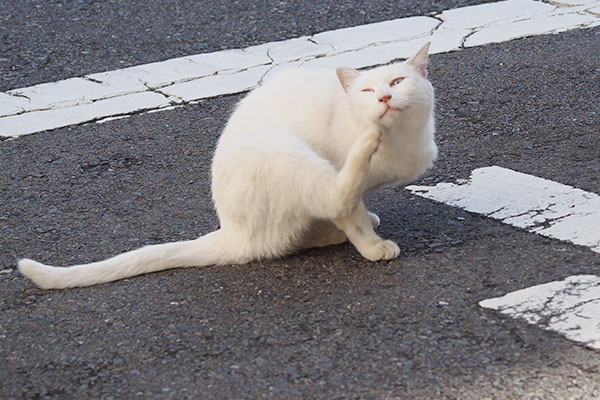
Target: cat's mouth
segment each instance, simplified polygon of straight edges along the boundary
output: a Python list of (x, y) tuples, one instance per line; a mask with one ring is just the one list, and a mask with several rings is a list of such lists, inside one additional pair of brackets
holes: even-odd
[(391, 107), (388, 105), (385, 111), (380, 115), (379, 119), (381, 119), (385, 116), (390, 112), (402, 112), (409, 108), (409, 106), (400, 107), (400, 108), (395, 107)]

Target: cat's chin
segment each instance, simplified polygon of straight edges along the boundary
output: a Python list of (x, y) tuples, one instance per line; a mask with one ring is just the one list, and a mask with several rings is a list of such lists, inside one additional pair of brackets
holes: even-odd
[(400, 108), (389, 107), (384, 111), (379, 113), (379, 114), (376, 118), (375, 123), (380, 127), (388, 129), (392, 127), (396, 126), (400, 124), (404, 121), (411, 115), (407, 113), (409, 106), (405, 106)]

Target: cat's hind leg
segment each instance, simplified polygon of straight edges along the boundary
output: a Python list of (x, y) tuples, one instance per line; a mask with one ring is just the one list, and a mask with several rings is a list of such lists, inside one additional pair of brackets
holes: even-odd
[(335, 225), (328, 221), (319, 220), (314, 222), (306, 233), (303, 241), (300, 247), (306, 249), (317, 247), (323, 247), (340, 244), (346, 242), (348, 239), (345, 233), (337, 228)]
[[(378, 148), (381, 138), (380, 132), (376, 129), (372, 129), (357, 138), (351, 147), (340, 170), (336, 170), (330, 162), (322, 158), (311, 150), (309, 156), (299, 157), (298, 153), (293, 158), (297, 161), (292, 174), (287, 175), (287, 181), (295, 183), (290, 193), (296, 193), (306, 207), (312, 211), (312, 217), (327, 220), (333, 220), (351, 215), (356, 207), (362, 200), (369, 170), (369, 166), (371, 158)], [(373, 225), (379, 225), (379, 218), (372, 213)]]
[(336, 181), (336, 186), (341, 213), (337, 216), (350, 215), (361, 200), (363, 195), (369, 168), (370, 161), (373, 155), (377, 150), (381, 140), (381, 134), (379, 130), (375, 128), (366, 132), (358, 137), (350, 149), (345, 162), (338, 174)]
[[(328, 221), (321, 221), (323, 220), (314, 222), (306, 234), (304, 241), (300, 247), (306, 249), (317, 247), (323, 247), (340, 244), (347, 242), (348, 238), (346, 234), (332, 223)], [(380, 219), (375, 213), (367, 212), (373, 228), (377, 228), (380, 223)]]

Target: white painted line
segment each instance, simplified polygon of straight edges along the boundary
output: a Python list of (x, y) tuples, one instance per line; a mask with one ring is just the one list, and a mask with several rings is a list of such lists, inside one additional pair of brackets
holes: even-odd
[(565, 31), (570, 29), (574, 26), (579, 26), (592, 23), (597, 21), (598, 17), (591, 14), (580, 15), (578, 14), (569, 14), (557, 15), (552, 14), (531, 20), (526, 20), (494, 25), (480, 30), (476, 32), (465, 41), (465, 46), (468, 47), (478, 46), (494, 42), (502, 42), (523, 37), (546, 33), (555, 33)]
[(31, 112), (0, 118), (0, 132), (9, 131), (14, 136), (86, 122), (117, 115), (132, 113), (137, 111), (165, 107), (170, 104), (165, 97), (153, 92), (141, 92), (102, 100), (74, 107)]
[[(522, 37), (600, 25), (600, 0), (562, 0), (550, 3), (531, 0), (508, 0), (443, 11), (435, 16), (417, 16), (334, 30), (313, 35), (241, 49), (234, 49), (183, 57), (12, 90), (0, 94), (0, 136), (12, 137), (144, 110), (166, 109), (165, 105), (174, 105), (220, 95), (237, 93), (254, 88), (272, 71), (290, 66), (326, 67), (343, 66), (362, 68), (386, 63), (396, 59), (407, 58), (427, 41), (432, 41), (431, 53), (454, 51), (465, 47), (509, 40)], [(141, 101), (130, 102), (134, 98)]]
[(336, 53), (342, 53), (361, 49), (382, 43), (397, 42), (429, 35), (440, 25), (439, 20), (429, 17), (420, 16), (399, 19), (346, 28), (320, 33), (313, 36), (312, 39), (318, 43), (322, 44), (326, 44), (332, 47)]
[(29, 102), (29, 101), (26, 97), (13, 96), (0, 92), (0, 116), (6, 116), (24, 112)]
[(445, 29), (473, 29), (484, 28), (495, 24), (523, 20), (531, 20), (540, 15), (551, 13), (555, 10), (555, 7), (547, 3), (534, 1), (522, 0), (509, 0), (504, 2), (488, 3), (444, 11), (438, 16), (444, 21), (440, 28)]
[(510, 293), (502, 297), (484, 300), (479, 303), (482, 307), (496, 310), (513, 318), (523, 319), (544, 329), (557, 332), (571, 340), (582, 343), (591, 348), (600, 350), (600, 277), (592, 275), (580, 275), (578, 276), (571, 276), (562, 281), (557, 281), (531, 287)]
[[(112, 121), (122, 119), (128, 118), (132, 115), (122, 115), (120, 116), (116, 116), (103, 118), (96, 121), (95, 122), (99, 124), (101, 124)], [(158, 109), (161, 110), (163, 109)], [(157, 111), (156, 109), (155, 111)]]
[(433, 187), (423, 186), (408, 186), (407, 189), (420, 196), (490, 217), (511, 225), (548, 237), (570, 242), (575, 244), (589, 247), (594, 251), (600, 253), (600, 196), (569, 186), (496, 166), (473, 170), (470, 181), (457, 183), (440, 183)]
[(259, 65), (271, 64), (271, 60), (268, 56), (266, 48), (250, 48), (246, 49), (234, 49), (177, 58), (164, 61), (151, 63), (108, 72), (89, 75), (88, 77), (103, 84), (124, 88), (126, 92), (145, 90), (159, 88), (173, 84), (201, 78), (219, 73), (240, 71)]
[(31, 111), (55, 109), (72, 107), (90, 103), (94, 100), (108, 98), (120, 94), (117, 90), (117, 87), (106, 83), (101, 84), (82, 78), (71, 78), (66, 80), (56, 82), (41, 84), (35, 86), (12, 90), (7, 93), (10, 95), (17, 96), (21, 99), (25, 99), (28, 101), (21, 107), (26, 111)]
[(160, 89), (161, 92), (175, 97), (187, 102), (194, 100), (228, 94), (240, 93), (255, 87), (257, 82), (266, 74), (270, 67), (266, 66), (258, 66), (233, 74), (221, 74), (213, 75), (190, 81), (167, 86)]

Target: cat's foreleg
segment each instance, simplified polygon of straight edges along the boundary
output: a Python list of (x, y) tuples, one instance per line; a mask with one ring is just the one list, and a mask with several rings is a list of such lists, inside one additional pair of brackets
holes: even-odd
[(395, 259), (400, 253), (399, 247), (391, 240), (385, 240), (380, 237), (374, 232), (373, 221), (362, 200), (349, 216), (340, 218), (334, 220), (335, 225), (346, 234), (351, 243), (355, 246), (362, 256), (372, 261)]

